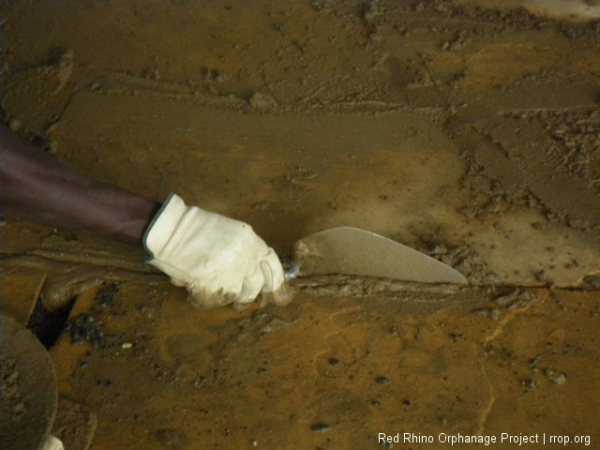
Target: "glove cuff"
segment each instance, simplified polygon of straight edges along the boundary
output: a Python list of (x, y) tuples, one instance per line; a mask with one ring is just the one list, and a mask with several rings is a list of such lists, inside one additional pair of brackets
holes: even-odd
[(165, 246), (174, 232), (182, 217), (188, 208), (182, 199), (173, 192), (167, 198), (146, 229), (142, 241), (143, 247), (150, 256), (145, 262), (149, 262), (155, 258), (155, 253), (159, 253)]

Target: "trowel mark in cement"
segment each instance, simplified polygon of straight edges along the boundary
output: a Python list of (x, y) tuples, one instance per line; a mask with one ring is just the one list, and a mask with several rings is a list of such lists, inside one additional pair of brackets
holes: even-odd
[[(450, 247), (465, 245), (480, 255), (481, 265), (497, 276), (500, 282), (517, 285), (540, 285), (535, 274), (543, 270), (557, 286), (573, 286), (599, 267), (598, 247), (589, 246), (590, 240), (599, 239), (595, 234), (556, 223), (537, 230), (531, 223), (547, 223), (545, 212), (514, 204), (491, 222), (471, 220), (459, 212), (471, 199), (472, 194), (460, 188), (468, 164), (461, 155), (461, 141), (450, 140), (437, 125), (424, 120), (421, 111), (388, 113), (378, 117), (344, 114), (279, 115), (275, 116), (255, 115), (203, 106), (194, 97), (159, 95), (118, 96), (107, 94), (76, 94), (66, 109), (57, 139), (61, 141), (59, 156), (70, 160), (83, 171), (89, 170), (85, 153), (79, 150), (110, 135), (112, 140), (95, 150), (111, 180), (125, 187), (147, 186), (149, 196), (165, 184), (180, 193), (189, 202), (248, 221), (279, 253), (286, 254), (291, 244), (303, 236), (322, 229), (343, 225), (363, 227), (418, 249), (424, 234), (431, 234)], [(475, 160), (510, 189), (512, 180), (518, 188), (531, 187), (543, 200), (560, 201), (556, 207), (575, 207), (578, 202), (587, 202), (576, 210), (588, 215), (593, 197), (544, 186), (550, 175), (542, 165), (537, 172), (510, 160), (490, 142), (477, 134), (465, 143), (472, 150)], [(253, 206), (267, 198), (270, 211), (257, 211)], [(168, 168), (158, 176), (149, 175), (153, 166)], [(473, 272), (470, 282), (486, 281)], [(557, 251), (548, 257), (549, 241)], [(576, 255), (579, 265), (566, 267)], [(232, 167), (238, 168), (235, 178), (229, 175)], [(506, 119), (493, 129), (501, 131)], [(577, 180), (567, 179), (567, 187)], [(165, 150), (179, 148), (177, 153)]]

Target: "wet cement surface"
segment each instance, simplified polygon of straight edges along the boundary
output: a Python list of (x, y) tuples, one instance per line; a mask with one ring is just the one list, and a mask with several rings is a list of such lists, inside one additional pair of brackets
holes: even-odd
[[(315, 280), (320, 289), (301, 287), (293, 304), (286, 308), (254, 309), (240, 312), (229, 309), (191, 313), (182, 293), (166, 285), (126, 285), (104, 293), (89, 311), (76, 313), (88, 324), (90, 342), (73, 346), (68, 335), (52, 352), (63, 394), (80, 400), (100, 414), (93, 448), (137, 447), (152, 448), (328, 448), (337, 449), (382, 448), (378, 433), (434, 436), (436, 448), (450, 448), (439, 442), (440, 432), (450, 436), (469, 435), (496, 436), (499, 444), (503, 433), (527, 436), (538, 434), (541, 443), (542, 436), (585, 436), (597, 443), (599, 437), (594, 416), (598, 403), (600, 354), (597, 347), (600, 306), (597, 292), (460, 288), (443, 291), (380, 286), (376, 295), (344, 296), (347, 283), (332, 286)], [(432, 444), (402, 445), (394, 448), (430, 448)]]
[[(435, 443), (397, 443), (395, 448), (451, 448), (438, 440), (438, 433), (496, 435), (581, 435), (599, 443), (595, 417), (600, 399), (597, 343), (600, 259), (600, 37), (597, 22), (561, 22), (519, 10), (490, 11), (459, 2), (168, 2), (41, 2), (2, 3), (2, 108), (12, 128), (35, 140), (70, 168), (160, 200), (174, 190), (190, 203), (247, 221), (283, 256), (300, 237), (328, 227), (347, 225), (369, 229), (438, 258), (466, 275), (471, 288), (409, 286), (382, 281), (337, 277), (296, 280), (297, 300), (286, 309), (197, 311), (187, 304), (181, 291), (170, 287), (163, 276), (141, 264), (142, 252), (111, 243), (7, 219), (2, 226), (3, 276), (40, 283), (44, 305), (52, 310), (82, 293), (62, 340), (52, 351), (62, 394), (97, 411), (98, 427), (92, 448), (146, 447), (151, 448), (380, 448), (378, 433), (434, 435)], [(108, 285), (97, 300), (93, 286)]]

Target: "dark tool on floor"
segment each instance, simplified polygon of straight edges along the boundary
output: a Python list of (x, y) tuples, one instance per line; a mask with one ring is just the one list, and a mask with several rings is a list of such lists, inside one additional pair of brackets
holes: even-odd
[(56, 379), (51, 359), (46, 350), (30, 331), (8, 315), (0, 314), (0, 328), (2, 335), (0, 342), (0, 366), (2, 373), (0, 379), (0, 440), (3, 450), (37, 450), (50, 432), (55, 418), (57, 403), (57, 390)]

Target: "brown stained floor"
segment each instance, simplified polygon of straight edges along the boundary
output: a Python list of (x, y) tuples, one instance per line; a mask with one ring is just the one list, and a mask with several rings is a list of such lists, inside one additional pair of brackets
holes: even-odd
[(439, 433), (491, 435), (589, 436), (591, 449), (600, 442), (596, 418), (600, 401), (599, 341), (600, 206), (600, 37), (597, 24), (561, 23), (517, 10), (498, 12), (442, 2), (160, 2), (16, 1), (2, 3), (2, 107), (13, 129), (36, 140), (69, 168), (161, 200), (174, 190), (189, 202), (248, 222), (283, 256), (300, 237), (331, 226), (350, 225), (372, 230), (434, 256), (460, 270), (472, 284), (466, 288), (415, 286), (340, 277), (297, 280), (295, 302), (287, 308), (195, 310), (165, 278), (141, 264), (142, 252), (111, 243), (7, 219), (3, 227), (3, 266), (9, 287), (30, 279), (30, 292), (41, 290), (44, 304), (52, 309), (80, 294), (70, 318), (90, 342), (73, 345), (68, 329), (52, 351), (62, 394), (95, 410), (100, 418), (92, 449), (137, 448), (267, 448), (350, 449), (381, 448), (378, 433), (433, 436), (436, 444), (400, 443), (393, 448), (451, 448), (438, 440)]
[[(600, 390), (598, 335), (600, 299), (597, 293), (539, 289), (524, 291), (516, 295), (470, 288), (442, 294), (406, 291), (386, 298), (386, 293), (362, 298), (314, 295), (301, 291), (291, 307), (235, 311), (231, 309), (191, 312), (181, 292), (165, 285), (126, 284), (103, 305), (91, 307), (96, 329), (104, 330), (108, 349), (94, 349), (88, 344), (73, 346), (67, 336), (52, 352), (60, 382), (58, 390), (96, 410), (100, 420), (92, 448), (316, 448), (353, 449), (382, 448), (377, 442), (379, 434), (411, 433), (437, 437), (440, 433), (484, 436), (525, 435), (586, 435), (595, 443), (600, 439), (595, 421)], [(404, 448), (431, 448), (427, 445), (400, 445)]]

